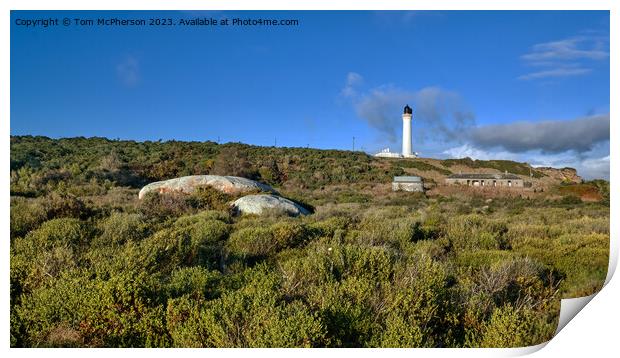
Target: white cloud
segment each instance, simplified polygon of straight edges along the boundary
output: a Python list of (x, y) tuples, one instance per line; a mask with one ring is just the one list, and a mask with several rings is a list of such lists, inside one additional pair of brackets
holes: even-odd
[(348, 72), (347, 77), (345, 85), (341, 92), (342, 97), (351, 98), (357, 96), (357, 87), (363, 83), (363, 77), (359, 74), (355, 72)]
[(590, 179), (601, 178), (609, 180), (610, 176), (610, 155), (600, 158), (593, 158), (584, 160), (581, 164), (580, 172), (584, 178)]
[(124, 60), (117, 65), (116, 68), (117, 75), (119, 79), (125, 86), (132, 87), (136, 86), (140, 82), (139, 66), (139, 62), (135, 57), (131, 56), (127, 56)]
[(534, 66), (542, 69), (540, 70), (519, 76), (518, 80), (531, 80), (547, 78), (558, 78), (578, 76), (587, 74), (592, 72), (591, 64), (596, 61), (609, 60), (609, 38), (604, 36), (578, 36), (560, 40), (537, 44), (533, 46), (530, 52), (521, 56), (521, 58), (527, 66)]
[(556, 68), (558, 69), (553, 69), (534, 72), (524, 75), (518, 77), (519, 80), (529, 80), (545, 78), (549, 78), (568, 77), (589, 74), (593, 70), (589, 68)]
[(560, 40), (537, 44), (533, 46), (531, 52), (520, 57), (524, 60), (533, 62), (540, 61), (558, 61), (582, 59), (600, 60), (609, 58), (609, 53), (605, 46), (606, 42), (604, 37), (595, 37), (579, 36)]

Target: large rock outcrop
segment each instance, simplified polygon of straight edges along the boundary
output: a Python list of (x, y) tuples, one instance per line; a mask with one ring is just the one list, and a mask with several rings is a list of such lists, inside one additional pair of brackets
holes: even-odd
[(556, 181), (560, 182), (581, 183), (583, 180), (577, 173), (576, 169), (567, 167), (559, 169), (548, 167), (537, 167), (536, 170), (555, 180)]
[(171, 192), (176, 192), (191, 193), (200, 187), (209, 186), (226, 193), (235, 194), (249, 192), (258, 190), (275, 193), (275, 190), (268, 185), (251, 180), (246, 178), (233, 176), (200, 175), (182, 177), (151, 183), (143, 187), (139, 193), (139, 199), (142, 199), (147, 193), (152, 192), (162, 193)]
[(282, 212), (292, 216), (307, 215), (311, 213), (308, 210), (288, 199), (279, 196), (268, 194), (259, 194), (257, 195), (248, 195), (238, 199), (232, 203), (232, 208), (234, 212), (242, 214), (253, 214), (260, 215), (265, 211), (271, 211)]

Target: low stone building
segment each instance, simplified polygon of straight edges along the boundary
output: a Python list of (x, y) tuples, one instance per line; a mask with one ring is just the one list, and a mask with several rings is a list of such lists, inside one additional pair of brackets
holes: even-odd
[(395, 176), (392, 183), (392, 190), (395, 191), (421, 192), (424, 192), (423, 181), (421, 177), (417, 176)]
[(479, 187), (493, 187), (508, 188), (512, 187), (521, 188), (525, 187), (523, 179), (516, 175), (508, 173), (500, 174), (490, 174), (474, 173), (472, 174), (452, 174), (445, 179), (445, 183), (448, 185), (459, 185)]

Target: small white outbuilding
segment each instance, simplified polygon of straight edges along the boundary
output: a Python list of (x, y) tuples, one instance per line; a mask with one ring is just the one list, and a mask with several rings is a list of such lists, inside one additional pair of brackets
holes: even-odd
[(424, 191), (423, 181), (421, 177), (417, 176), (395, 176), (392, 183), (392, 190), (395, 191), (421, 192), (425, 192)]

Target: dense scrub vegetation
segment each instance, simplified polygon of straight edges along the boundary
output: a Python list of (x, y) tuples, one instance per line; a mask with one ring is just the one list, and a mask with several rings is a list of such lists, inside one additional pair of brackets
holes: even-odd
[(506, 171), (515, 174), (527, 176), (531, 174), (534, 178), (540, 178), (545, 175), (541, 172), (532, 168), (525, 163), (520, 163), (507, 160), (473, 160), (470, 158), (463, 158), (461, 159), (446, 159), (441, 161), (442, 165), (450, 167), (456, 164), (463, 165), (472, 168), (492, 168), (503, 172)]
[[(587, 295), (599, 290), (606, 275), (609, 245), (608, 183), (600, 181), (585, 184), (598, 188), (607, 201), (587, 203), (570, 196), (568, 200), (466, 197), (426, 197), (420, 194), (369, 192), (369, 183), (389, 180), (399, 166), (385, 167), (362, 153), (300, 149), (261, 148), (232, 144), (219, 147), (216, 143), (156, 142), (137, 143), (102, 139), (49, 139), (38, 137), (11, 137), (11, 206), (10, 219), (11, 345), (15, 347), (255, 347), (507, 347), (538, 344), (552, 337), (558, 319), (560, 298)], [(235, 198), (206, 188), (191, 195), (150, 195), (139, 201), (136, 194), (143, 183), (182, 175), (207, 173), (240, 174), (273, 184), (284, 194), (315, 207), (314, 215), (294, 219), (277, 215), (232, 217), (226, 203)]]

